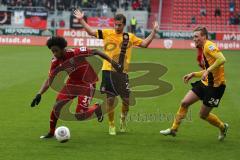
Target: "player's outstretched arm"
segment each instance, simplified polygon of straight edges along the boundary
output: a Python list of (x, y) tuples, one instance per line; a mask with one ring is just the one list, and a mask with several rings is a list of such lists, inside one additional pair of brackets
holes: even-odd
[(79, 18), (80, 23), (89, 35), (96, 37), (97, 37), (96, 32), (97, 31), (93, 29), (85, 22), (84, 17), (84, 12), (81, 11), (77, 9), (78, 10), (75, 10), (73, 14), (78, 20)]
[(94, 55), (97, 55), (106, 60), (110, 63), (111, 63), (111, 64), (114, 68), (116, 71), (121, 71), (121, 67), (122, 69), (121, 65), (113, 60), (107, 55), (100, 51), (96, 49), (93, 49), (92, 52)]
[(156, 20), (153, 24), (153, 29), (148, 37), (145, 39), (143, 41), (140, 45), (139, 47), (147, 48), (154, 38), (157, 31), (159, 27), (158, 23)]
[(41, 87), (39, 91), (36, 95), (34, 99), (33, 99), (31, 103), (31, 107), (34, 107), (40, 103), (41, 99), (41, 95), (42, 95), (47, 91), (53, 80), (52, 78), (47, 78), (49, 79), (45, 80)]

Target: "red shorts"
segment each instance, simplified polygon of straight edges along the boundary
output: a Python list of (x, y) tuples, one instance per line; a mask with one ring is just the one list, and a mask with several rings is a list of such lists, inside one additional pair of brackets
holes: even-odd
[(96, 84), (84, 84), (79, 85), (75, 84), (66, 84), (61, 90), (58, 94), (56, 99), (57, 101), (70, 100), (75, 99), (73, 98), (78, 97), (78, 103), (77, 105), (76, 112), (80, 112), (80, 110), (84, 111), (85, 109), (87, 110), (90, 103), (94, 95)]

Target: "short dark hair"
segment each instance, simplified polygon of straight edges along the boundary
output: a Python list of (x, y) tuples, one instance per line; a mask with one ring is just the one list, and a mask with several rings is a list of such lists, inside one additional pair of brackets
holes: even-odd
[(121, 21), (122, 19), (123, 24), (126, 25), (126, 17), (122, 14), (116, 14), (114, 18), (114, 20), (115, 20)]
[(57, 46), (61, 49), (65, 49), (63, 48), (67, 47), (67, 41), (62, 37), (58, 36), (54, 36), (52, 37), (51, 37), (48, 39), (46, 44), (49, 49), (51, 49), (52, 46)]
[(200, 26), (196, 28), (192, 31), (194, 32), (196, 31), (200, 31), (201, 35), (202, 36), (206, 36), (207, 40), (208, 38), (208, 32), (206, 28), (207, 27), (202, 27)]

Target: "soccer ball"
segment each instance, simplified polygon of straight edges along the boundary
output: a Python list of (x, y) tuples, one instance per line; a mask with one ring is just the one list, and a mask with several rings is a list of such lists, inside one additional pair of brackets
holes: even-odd
[(70, 132), (68, 128), (64, 126), (62, 126), (58, 127), (55, 131), (55, 136), (57, 140), (58, 141), (62, 143), (67, 142), (70, 138)]

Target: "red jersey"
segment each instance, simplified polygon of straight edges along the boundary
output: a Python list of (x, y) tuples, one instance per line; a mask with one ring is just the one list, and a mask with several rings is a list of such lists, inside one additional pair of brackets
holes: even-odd
[(64, 55), (61, 59), (53, 58), (51, 63), (51, 67), (49, 73), (49, 77), (54, 77), (61, 71), (67, 71), (69, 76), (68, 81), (67, 79), (67, 84), (87, 84), (91, 83), (92, 84), (97, 82), (98, 80), (97, 74), (95, 72), (92, 67), (89, 63), (85, 58), (85, 57), (93, 55), (91, 50), (85, 47), (81, 47), (79, 48), (67, 49)]

